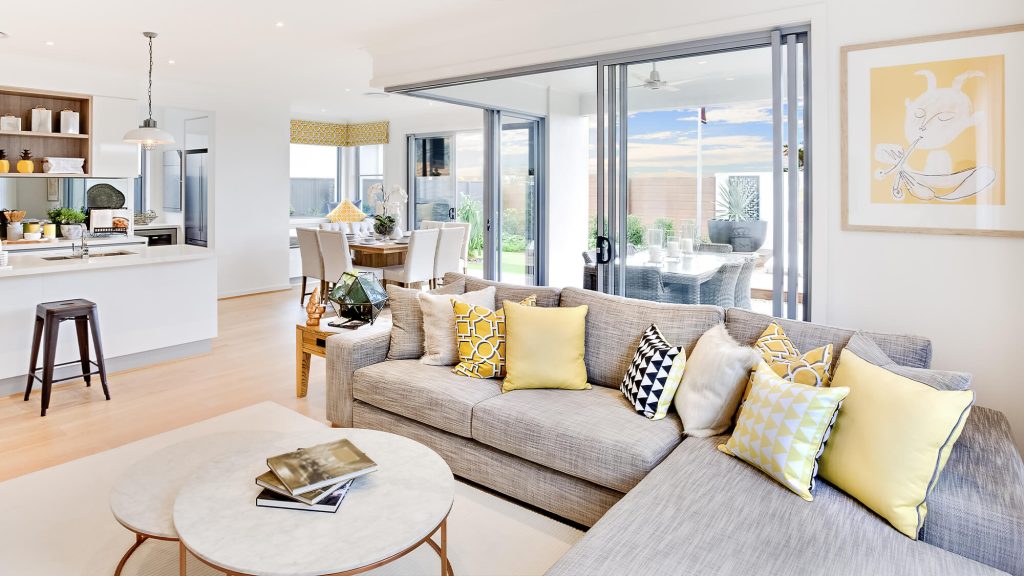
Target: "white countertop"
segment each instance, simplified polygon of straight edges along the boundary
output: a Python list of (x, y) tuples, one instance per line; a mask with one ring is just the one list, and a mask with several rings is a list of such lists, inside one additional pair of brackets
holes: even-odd
[[(154, 246), (120, 246), (98, 247), (90, 240), (91, 257), (87, 260), (79, 259), (46, 260), (64, 254), (64, 252), (48, 253), (10, 254), (9, 261), (10, 269), (0, 269), (0, 280), (10, 277), (71, 272), (109, 268), (146, 265), (213, 258), (215, 252), (211, 249), (188, 245)], [(131, 252), (131, 254), (112, 256), (95, 256), (99, 254), (119, 251)]]
[(148, 230), (159, 229), (176, 228), (180, 229), (182, 226), (181, 224), (169, 223), (163, 223), (155, 221), (151, 223), (146, 225), (134, 225), (134, 230)]
[[(19, 244), (8, 244), (5, 240), (3, 243), (3, 250), (10, 253), (67, 249), (71, 248), (72, 244), (79, 245), (82, 239), (68, 240), (61, 237), (51, 241)], [(94, 238), (87, 239), (90, 246), (147, 244), (149, 240), (144, 237), (132, 236), (110, 236), (112, 237)]]

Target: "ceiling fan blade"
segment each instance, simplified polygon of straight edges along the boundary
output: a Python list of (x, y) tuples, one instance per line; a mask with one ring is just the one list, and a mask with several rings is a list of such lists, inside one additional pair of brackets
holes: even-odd
[(672, 85), (667, 85), (662, 87), (661, 86), (660, 90), (671, 92), (677, 92), (680, 90), (677, 88), (670, 86)]
[(688, 78), (690, 79), (685, 79), (673, 81), (667, 83), (668, 86), (676, 86), (693, 82), (703, 79), (701, 78)]

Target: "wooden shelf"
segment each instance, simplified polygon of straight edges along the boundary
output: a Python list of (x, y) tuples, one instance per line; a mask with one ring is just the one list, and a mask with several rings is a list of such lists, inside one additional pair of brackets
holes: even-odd
[(89, 134), (72, 134), (52, 132), (51, 133), (27, 131), (6, 131), (0, 130), (0, 136), (34, 137), (53, 138), (89, 139)]

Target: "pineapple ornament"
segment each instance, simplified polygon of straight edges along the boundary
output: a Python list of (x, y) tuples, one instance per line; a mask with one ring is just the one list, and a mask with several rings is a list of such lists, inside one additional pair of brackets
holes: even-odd
[(29, 149), (24, 149), (16, 166), (19, 173), (26, 174), (33, 173), (35, 169), (31, 153)]
[(9, 173), (10, 167), (10, 163), (7, 159), (6, 153), (4, 149), (0, 149), (0, 173), (4, 174)]

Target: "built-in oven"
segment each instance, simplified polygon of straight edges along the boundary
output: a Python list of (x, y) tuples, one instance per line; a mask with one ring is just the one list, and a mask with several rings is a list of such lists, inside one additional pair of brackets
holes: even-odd
[(159, 246), (174, 245), (178, 244), (178, 227), (169, 227), (167, 228), (158, 228), (142, 230), (136, 229), (134, 232), (135, 236), (146, 237), (148, 241), (148, 246)]

